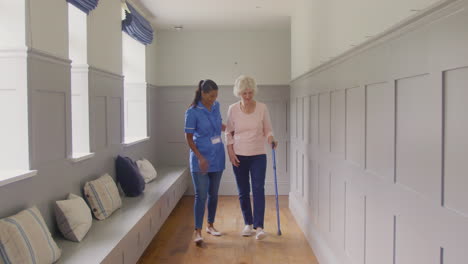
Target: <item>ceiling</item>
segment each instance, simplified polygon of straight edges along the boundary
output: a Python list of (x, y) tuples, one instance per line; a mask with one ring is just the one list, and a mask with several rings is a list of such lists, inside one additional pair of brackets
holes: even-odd
[(293, 0), (281, 0), (135, 0), (130, 2), (132, 2), (148, 11), (148, 16), (157, 29), (162, 30), (174, 30), (174, 27), (182, 25), (185, 30), (193, 31), (208, 30), (262, 30), (289, 29), (290, 25), (290, 17), (293, 7)]

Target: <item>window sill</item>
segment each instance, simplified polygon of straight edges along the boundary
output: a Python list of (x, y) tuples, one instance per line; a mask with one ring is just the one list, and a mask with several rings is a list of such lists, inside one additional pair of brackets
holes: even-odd
[(38, 171), (34, 170), (29, 171), (17, 170), (12, 170), (10, 171), (0, 171), (0, 186), (2, 186), (15, 182), (32, 177), (36, 175)]
[(71, 158), (69, 158), (70, 161), (74, 163), (77, 163), (91, 158), (94, 157), (95, 153), (74, 153)]
[(139, 143), (147, 141), (151, 138), (149, 137), (139, 137), (141, 138), (135, 137), (131, 137), (133, 138), (126, 138), (124, 142), (123, 143), (124, 146), (127, 147), (138, 144)]

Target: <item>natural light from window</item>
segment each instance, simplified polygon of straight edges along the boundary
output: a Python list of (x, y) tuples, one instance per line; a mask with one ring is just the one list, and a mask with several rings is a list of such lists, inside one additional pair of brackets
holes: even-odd
[(71, 100), (72, 120), (72, 160), (77, 161), (84, 159), (91, 156), (90, 150), (89, 129), (89, 86), (88, 77), (89, 67), (87, 61), (87, 14), (83, 12), (72, 4), (68, 4), (69, 16), (69, 56), (72, 61), (71, 68), (71, 92), (72, 96)]
[(124, 144), (130, 144), (148, 139), (147, 124), (147, 95), (146, 72), (146, 47), (123, 32), (122, 31), (123, 49), (123, 63), (124, 85)]
[(1, 124), (0, 135), (0, 141), (2, 150), (0, 152), (0, 186), (35, 175), (37, 171), (30, 171), (30, 160), (28, 106), (27, 57), (28, 55), (26, 41), (27, 32), (26, 29), (26, 1), (3, 1), (1, 6), (4, 12), (0, 18), (0, 78), (3, 82), (0, 86), (0, 120)]

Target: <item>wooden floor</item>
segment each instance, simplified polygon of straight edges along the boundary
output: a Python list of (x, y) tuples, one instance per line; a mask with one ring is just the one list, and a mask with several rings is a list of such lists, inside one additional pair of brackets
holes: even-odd
[[(280, 211), (282, 236), (277, 236), (276, 213), (274, 196), (267, 196), (265, 218), (265, 230), (268, 235), (264, 240), (258, 241), (253, 237), (241, 237), (240, 233), (244, 224), (237, 196), (220, 196), (215, 224), (216, 228), (224, 234), (220, 237), (215, 237), (208, 234), (203, 230), (204, 242), (202, 246), (196, 246), (193, 242), (194, 233), (193, 228), (193, 196), (184, 196), (180, 201), (138, 262), (140, 264), (158, 263), (167, 264), (209, 264), (213, 263), (230, 264), (277, 264), (314, 264), (318, 263), (302, 232), (296, 223), (289, 210), (287, 196), (280, 196)], [(203, 228), (206, 228), (206, 219)]]

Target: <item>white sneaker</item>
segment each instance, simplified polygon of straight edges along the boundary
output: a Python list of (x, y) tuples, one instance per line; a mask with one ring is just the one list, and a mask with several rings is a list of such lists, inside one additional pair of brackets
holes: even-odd
[(198, 233), (196, 233), (195, 236), (194, 242), (197, 244), (201, 244), (203, 241), (203, 237)]
[(206, 230), (206, 232), (214, 236), (220, 236), (223, 234), (215, 229), (213, 228), (215, 227), (207, 227)]
[(242, 232), (241, 233), (242, 236), (251, 236), (253, 234), (253, 230), (252, 225), (245, 225), (245, 226)]
[(261, 240), (265, 238), (266, 236), (266, 234), (262, 228), (258, 227), (257, 226), (256, 233), (256, 238), (257, 240)]

